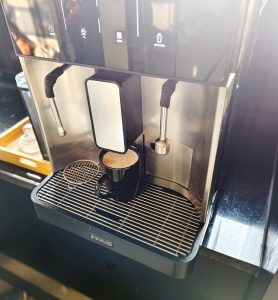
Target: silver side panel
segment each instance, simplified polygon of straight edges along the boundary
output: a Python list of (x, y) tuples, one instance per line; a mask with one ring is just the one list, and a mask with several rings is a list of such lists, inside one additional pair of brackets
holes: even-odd
[(203, 193), (205, 184), (214, 123), (214, 120), (218, 97), (219, 88), (197, 84), (181, 82), (177, 84), (176, 90), (172, 97), (170, 107), (168, 111), (168, 124), (167, 133), (170, 143), (170, 151), (168, 155), (162, 156), (157, 155), (150, 146), (150, 143), (154, 143), (159, 134), (160, 108), (159, 104), (161, 87), (165, 80), (161, 79), (142, 77), (143, 101), (143, 107), (144, 129), (146, 145), (146, 170), (148, 174), (173, 181), (188, 189), (188, 187), (197, 199), (203, 199)]
[(27, 58), (19, 58), (31, 91), (40, 120), (44, 138), (46, 142), (47, 152), (54, 171), (64, 168), (68, 163), (74, 160), (86, 158), (96, 158), (97, 151), (94, 142), (85, 89), (85, 80), (95, 73), (94, 69), (85, 67), (73, 66), (64, 73), (58, 80), (54, 88), (55, 94), (55, 98), (59, 112), (67, 134), (63, 138), (58, 135), (55, 122), (49, 102), (44, 93), (44, 79), (47, 74), (60, 64), (52, 62)]
[(201, 214), (201, 221), (205, 222), (209, 202), (209, 198), (211, 193), (212, 184), (213, 180), (213, 176), (215, 172), (215, 167), (216, 159), (219, 143), (221, 131), (223, 128), (223, 120), (227, 110), (230, 100), (234, 85), (235, 79), (235, 74), (231, 73), (229, 77), (228, 82), (226, 88), (219, 88), (218, 99), (215, 114), (213, 127), (211, 141), (211, 146), (209, 154), (208, 166), (206, 174), (206, 179), (203, 198), (203, 202)]

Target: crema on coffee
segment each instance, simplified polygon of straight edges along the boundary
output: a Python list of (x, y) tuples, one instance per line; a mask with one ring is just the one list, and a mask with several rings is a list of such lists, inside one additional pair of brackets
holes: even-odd
[(121, 154), (112, 152), (110, 151), (104, 154), (103, 158), (102, 159), (103, 164), (107, 166), (108, 167), (116, 169), (126, 168), (131, 166), (135, 164), (138, 160), (139, 158), (136, 152), (134, 151), (129, 149), (125, 154)]

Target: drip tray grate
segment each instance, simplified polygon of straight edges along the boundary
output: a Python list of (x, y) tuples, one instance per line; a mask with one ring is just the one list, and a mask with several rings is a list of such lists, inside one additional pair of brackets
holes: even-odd
[(137, 243), (149, 249), (174, 257), (180, 257), (189, 255), (194, 244), (196, 237), (201, 225), (199, 213), (190, 201), (176, 193), (170, 191), (159, 186), (148, 183), (143, 183), (135, 199), (127, 203), (121, 203), (111, 199), (99, 199), (95, 194), (95, 185), (97, 178), (94, 181), (78, 186), (74, 189), (70, 189), (67, 182), (64, 178), (62, 170), (52, 176), (38, 191), (36, 195), (37, 200), (53, 206), (61, 211), (93, 224), (114, 234), (130, 241)]

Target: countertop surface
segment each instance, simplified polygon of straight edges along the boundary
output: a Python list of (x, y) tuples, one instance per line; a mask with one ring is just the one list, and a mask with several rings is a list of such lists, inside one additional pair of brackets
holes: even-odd
[[(277, 237), (278, 213), (277, 182), (277, 164), (276, 157), (277, 153), (278, 103), (278, 77), (277, 73), (278, 61), (277, 53), (278, 47), (278, 40), (273, 38), (273, 27), (274, 13), (277, 9), (277, 2), (271, 1), (265, 8), (257, 25), (252, 41), (249, 46), (238, 79), (238, 88), (234, 93), (229, 125), (226, 134), (226, 140), (220, 174), (218, 182), (218, 203), (203, 245), (208, 248), (256, 266), (262, 266), (270, 272), (275, 273), (278, 267), (278, 241)], [(278, 32), (275, 27), (276, 37)]]

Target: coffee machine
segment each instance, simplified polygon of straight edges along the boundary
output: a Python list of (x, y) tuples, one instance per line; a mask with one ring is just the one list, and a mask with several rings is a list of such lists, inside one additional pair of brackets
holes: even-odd
[[(22, 0), (18, 1), (1, 0), (15, 49), (26, 77), (37, 113), (48, 156), (54, 171), (31, 195), (39, 218), (173, 277), (184, 278), (187, 272), (189, 263), (195, 257), (203, 238), (212, 213), (217, 192), (215, 183), (231, 94), (235, 86), (236, 77), (244, 49), (260, 6), (260, 1), (238, 0), (58, 0)], [(64, 179), (63, 171), (72, 161), (85, 160), (97, 161), (100, 148), (124, 153), (131, 144), (139, 146), (142, 152), (144, 167), (144, 180), (136, 198), (128, 203), (119, 203), (110, 199), (98, 199), (94, 194), (94, 181), (75, 187), (69, 187)], [(45, 81), (49, 73), (52, 81), (51, 92), (46, 94)], [(97, 81), (119, 83), (109, 87), (96, 84)], [(123, 111), (133, 111), (133, 118), (128, 118), (130, 114)], [(122, 92), (123, 81), (126, 85), (126, 91)], [(58, 68), (59, 72), (53, 77), (53, 71)], [(116, 127), (117, 134), (112, 133)]]

